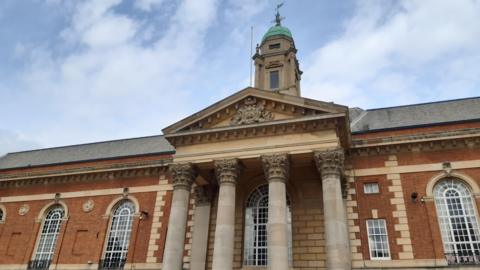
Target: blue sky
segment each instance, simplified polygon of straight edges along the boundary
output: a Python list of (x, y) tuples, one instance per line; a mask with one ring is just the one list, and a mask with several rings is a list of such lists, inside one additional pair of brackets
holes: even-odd
[[(215, 102), (247, 86), (249, 81), (250, 26), (254, 26), (254, 41), (258, 42), (273, 20), (276, 1), (258, 0), (91, 0), (78, 1), (58, 0), (2, 0), (0, 4), (0, 147), (0, 154), (22, 150), (159, 134), (162, 128)], [(293, 33), (303, 74), (302, 83), (302, 96), (355, 107), (372, 108), (468, 97), (480, 96), (480, 0), (346, 0), (338, 1), (316, 0), (289, 0), (282, 9), (285, 24)]]

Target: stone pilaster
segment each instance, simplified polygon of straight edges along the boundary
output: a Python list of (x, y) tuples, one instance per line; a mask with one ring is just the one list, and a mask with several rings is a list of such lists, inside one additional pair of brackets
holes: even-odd
[(210, 215), (211, 203), (211, 197), (208, 191), (207, 186), (197, 186), (195, 189), (195, 200), (194, 223), (192, 240), (191, 257), (191, 270), (205, 270), (207, 253), (208, 235)]
[(181, 270), (182, 268), (186, 227), (190, 190), (195, 177), (192, 164), (188, 163), (170, 164), (170, 171), (173, 181), (173, 195), (170, 215), (166, 241), (162, 270)]
[[(394, 207), (393, 216), (395, 219), (394, 230), (400, 234), (400, 237), (396, 237), (396, 244), (402, 248), (398, 255), (400, 260), (410, 259), (414, 259), (414, 255), (413, 252), (407, 215), (401, 178), (401, 174), (391, 173), (392, 174), (387, 174), (387, 178), (389, 181), (388, 191), (393, 193), (393, 198), (390, 199), (390, 204)], [(388, 159), (385, 163), (385, 167), (394, 167), (398, 166), (397, 155), (390, 155)]]
[[(154, 255), (159, 249), (159, 244), (158, 242), (161, 236), (160, 234), (161, 228), (166, 225), (161, 223), (161, 219), (163, 218), (165, 202), (166, 191), (158, 191), (156, 197), (155, 205), (152, 218), (152, 224), (149, 242), (146, 263), (157, 263), (157, 259), (158, 257)], [(168, 186), (168, 181), (164, 175), (160, 175), (159, 185), (164, 186)]]
[(215, 270), (229, 270), (233, 269), (234, 245), (235, 210), (235, 202), (236, 184), (238, 179), (240, 167), (238, 159), (225, 159), (215, 161), (215, 169), (217, 180), (220, 186), (219, 189), (217, 215), (214, 244), (213, 262), (212, 269)]
[(262, 162), (266, 179), (269, 183), (268, 219), (267, 229), (268, 233), (267, 239), (268, 243), (268, 269), (283, 270), (289, 269), (288, 258), (288, 238), (287, 217), (286, 186), (285, 184), (289, 175), (289, 160), (287, 154), (262, 155)]
[(350, 245), (352, 262), (352, 267), (357, 268), (362, 267), (363, 263), (362, 244), (360, 234), (360, 229), (358, 215), (358, 209), (357, 196), (354, 181), (355, 183), (355, 178), (353, 174), (353, 170), (346, 171), (347, 183), (346, 209), (347, 213), (347, 220), (349, 232)]
[(327, 263), (327, 269), (351, 269), (351, 254), (349, 246), (349, 239), (347, 227), (347, 221), (345, 212), (345, 208), (342, 196), (341, 179), (344, 161), (344, 154), (342, 149), (330, 149), (332, 150), (316, 151), (314, 154), (316, 164), (322, 179), (322, 185), (324, 209), (325, 237), (326, 241)]

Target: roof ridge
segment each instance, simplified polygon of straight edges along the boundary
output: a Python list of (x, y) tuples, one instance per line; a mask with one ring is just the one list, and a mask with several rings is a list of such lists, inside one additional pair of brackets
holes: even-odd
[(102, 141), (85, 143), (76, 144), (60, 146), (53, 147), (49, 147), (36, 149), (20, 151), (13, 152), (9, 152), (1, 156), (0, 157), (1, 160), (3, 158), (10, 154), (26, 153), (31, 152), (41, 151), (45, 150), (58, 149), (71, 147), (80, 146), (94, 145), (97, 144), (114, 142), (123, 141), (127, 141), (131, 140), (148, 138), (159, 137), (164, 137), (163, 133), (162, 135), (153, 135), (137, 137), (130, 138), (118, 139)]
[(476, 96), (478, 97), (472, 97), (455, 99), (445, 100), (436, 101), (419, 103), (403, 105), (393, 106), (387, 107), (383, 107), (370, 109), (366, 109), (366, 111), (370, 111), (381, 110), (397, 108), (409, 107), (425, 105), (443, 103), (453, 102), (456, 101), (469, 100), (480, 99), (480, 96)]

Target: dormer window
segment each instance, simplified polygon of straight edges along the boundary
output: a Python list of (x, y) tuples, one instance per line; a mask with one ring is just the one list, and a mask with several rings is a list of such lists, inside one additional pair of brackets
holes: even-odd
[(269, 49), (280, 49), (281, 48), (281, 44), (280, 43), (277, 43), (269, 45)]
[(279, 71), (277, 70), (275, 71), (271, 71), (270, 74), (270, 89), (278, 89), (279, 87)]

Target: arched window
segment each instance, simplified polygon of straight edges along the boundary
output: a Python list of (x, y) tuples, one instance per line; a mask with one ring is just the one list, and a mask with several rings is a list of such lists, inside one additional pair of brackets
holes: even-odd
[(130, 239), (134, 214), (135, 214), (135, 206), (133, 202), (129, 200), (122, 200), (115, 207), (112, 214), (110, 228), (103, 258), (100, 266), (104, 269), (114, 269), (123, 267), (126, 261)]
[(0, 209), (0, 223), (4, 221), (4, 215), (5, 217), (4, 212), (4, 211), (1, 207)]
[(61, 223), (64, 217), (65, 213), (63, 206), (57, 204), (49, 208), (46, 212), (40, 232), (36, 250), (33, 260), (30, 262), (29, 269), (47, 269), (53, 257), (55, 250), (56, 243), (61, 226)]
[[(245, 227), (244, 250), (244, 264), (252, 266), (266, 266), (268, 262), (267, 226), (268, 220), (268, 193), (269, 191), (268, 184), (259, 187), (251, 193), (247, 200), (245, 214)], [(291, 265), (292, 257), (292, 241), (291, 212), (289, 199), (287, 195), (287, 222), (288, 238), (289, 258), (289, 262)]]
[(480, 234), (476, 208), (471, 192), (464, 182), (455, 178), (449, 178), (440, 181), (434, 188), (434, 195), (446, 256), (449, 263), (460, 263), (470, 261), (480, 262)]

